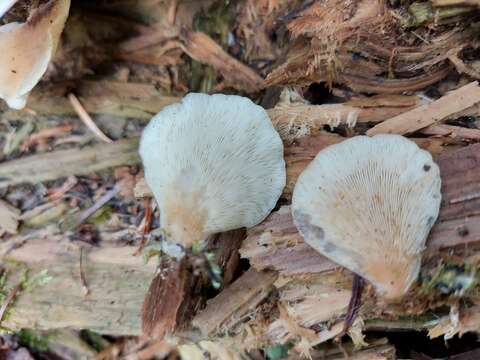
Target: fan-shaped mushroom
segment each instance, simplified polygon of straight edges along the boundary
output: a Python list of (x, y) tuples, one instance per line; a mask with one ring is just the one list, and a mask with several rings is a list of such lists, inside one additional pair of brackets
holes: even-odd
[(40, 7), (32, 13), (26, 23), (10, 23), (0, 27), (0, 48), (2, 52), (0, 56), (0, 98), (4, 99), (11, 108), (20, 109), (24, 107), (29, 93), (38, 82), (45, 72), (50, 61), (55, 53), (64, 25), (68, 16), (70, 5), (70, 0), (53, 0)]
[(438, 215), (441, 198), (439, 169), (428, 152), (419, 149), (415, 143), (397, 135), (378, 135), (373, 137), (359, 136), (329, 147), (320, 152), (298, 179), (293, 195), (292, 206), (294, 222), (308, 244), (334, 261), (372, 282), (380, 293), (389, 299), (400, 298), (417, 278), (421, 262), (421, 256), (428, 234)]
[(145, 129), (141, 138), (140, 153), (144, 167), (146, 179), (159, 205), (161, 226), (169, 239), (185, 248), (190, 248), (193, 244), (205, 240), (209, 235), (238, 228), (253, 226), (262, 221), (274, 207), (286, 182), (285, 165), (283, 157), (283, 145), (279, 136), (273, 127), (264, 109), (242, 96), (210, 95), (193, 93), (188, 95), (179, 103), (168, 106), (155, 116)]

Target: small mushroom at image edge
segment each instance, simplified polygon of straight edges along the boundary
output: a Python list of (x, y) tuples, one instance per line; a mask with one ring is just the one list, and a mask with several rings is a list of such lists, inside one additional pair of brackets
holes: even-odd
[(70, 0), (52, 0), (34, 10), (25, 23), (9, 23), (0, 27), (0, 47), (1, 51), (0, 58), (0, 98), (4, 99), (10, 108), (21, 109), (25, 107), (27, 99), (29, 93), (38, 82), (46, 71), (49, 64), (54, 55), (69, 12)]
[(428, 152), (422, 150), (413, 142), (399, 135), (378, 135), (373, 137), (359, 136), (329, 147), (320, 152), (299, 177), (293, 193), (292, 208), (294, 222), (307, 243), (325, 256), (371, 282), (379, 293), (388, 301), (397, 301), (407, 292), (418, 276), (427, 237), (438, 216), (441, 200), (441, 182), (439, 169)]
[(194, 247), (200, 249), (208, 237), (217, 233), (256, 225), (266, 217), (276, 205), (286, 183), (286, 174), (282, 143), (265, 110), (248, 99), (240, 96), (216, 94), (212, 95), (192, 93), (183, 98), (182, 102), (168, 106), (153, 118), (141, 136), (140, 153), (144, 168), (146, 180), (158, 204), (160, 213), (160, 225), (166, 238), (165, 243), (176, 244), (169, 254), (181, 258), (185, 251)]

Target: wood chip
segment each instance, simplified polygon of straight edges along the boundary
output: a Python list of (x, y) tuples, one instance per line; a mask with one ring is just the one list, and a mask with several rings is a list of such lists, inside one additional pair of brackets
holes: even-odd
[(0, 228), (12, 234), (16, 234), (18, 229), (20, 213), (20, 210), (19, 210), (6, 202), (0, 199)]
[(480, 129), (474, 129), (462, 127), (443, 124), (435, 124), (437, 125), (432, 125), (422, 130), (422, 134), (432, 136), (447, 136), (456, 139), (465, 140), (476, 141), (480, 140)]
[(372, 135), (384, 133), (403, 134), (411, 133), (446, 119), (451, 115), (471, 107), (480, 101), (480, 88), (477, 81), (475, 81), (449, 93), (437, 100), (429, 104), (418, 107), (400, 115), (394, 117), (378, 125), (367, 131), (367, 135)]
[(181, 261), (171, 260), (163, 260), (159, 267), (155, 276), (151, 283), (145, 298), (142, 308), (142, 329), (144, 334), (155, 339), (162, 339), (168, 332), (172, 332), (175, 328), (177, 324), (177, 314), (186, 294), (190, 274), (186, 269), (187, 264), (185, 258)]
[[(258, 272), (253, 269), (250, 269), (238, 279), (213, 299), (209, 301), (206, 308), (193, 319), (192, 325), (200, 329), (203, 335), (207, 336), (212, 334), (234, 316), (238, 318), (249, 310), (253, 310), (270, 292), (277, 277), (276, 273), (272, 272)], [(244, 305), (248, 305), (247, 309)]]

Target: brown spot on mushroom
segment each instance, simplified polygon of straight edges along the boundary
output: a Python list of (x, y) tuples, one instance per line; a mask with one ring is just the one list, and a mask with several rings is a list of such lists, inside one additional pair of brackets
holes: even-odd
[(423, 170), (426, 172), (428, 172), (431, 168), (432, 167), (428, 164), (426, 164), (423, 166)]

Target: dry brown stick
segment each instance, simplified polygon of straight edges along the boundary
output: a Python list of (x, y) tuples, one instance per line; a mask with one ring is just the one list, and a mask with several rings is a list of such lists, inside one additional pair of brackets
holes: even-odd
[(277, 276), (275, 272), (258, 272), (253, 269), (250, 269), (238, 279), (217, 296), (209, 301), (206, 308), (193, 319), (192, 324), (194, 327), (198, 327), (204, 336), (208, 336), (216, 331), (228, 321), (235, 321), (235, 316), (238, 322), (240, 317), (250, 310), (264, 299), (269, 293)]
[(407, 112), (394, 117), (379, 124), (367, 131), (367, 135), (373, 135), (383, 133), (405, 134), (414, 132), (418, 130), (439, 122), (447, 118), (451, 115), (471, 107), (480, 101), (480, 88), (477, 81), (471, 83), (451, 92), (432, 103), (415, 108)]
[(480, 129), (474, 129), (444, 124), (437, 124), (428, 127), (422, 130), (421, 133), (427, 135), (432, 136), (447, 136), (452, 138), (456, 138), (466, 140), (472, 140), (476, 141), (480, 140)]
[(211, 65), (223, 75), (230, 85), (241, 90), (250, 91), (258, 91), (264, 87), (264, 81), (255, 71), (231, 56), (222, 49), (214, 40), (204, 33), (185, 30), (181, 34), (182, 46), (185, 52), (191, 57), (198, 61)]
[(15, 287), (11, 289), (8, 295), (0, 308), (0, 326), (1, 324), (3, 319), (6, 312), (8, 308), (12, 303), (15, 299), (20, 290), (22, 290), (23, 286), (21, 281), (20, 283), (15, 286)]
[(44, 181), (52, 180), (73, 175), (84, 175), (93, 172), (124, 165), (132, 165), (137, 164), (140, 160), (138, 154), (138, 139), (125, 139), (109, 144), (103, 143), (87, 147), (56, 151), (24, 157), (19, 159), (6, 162), (0, 164), (0, 188), (23, 183), (36, 183)]
[(80, 248), (79, 267), (80, 278), (81, 280), (84, 292), (84, 295), (87, 296), (91, 293), (90, 292), (86, 278), (84, 266), (83, 265), (84, 261), (84, 257), (83, 255), (84, 251), (84, 247), (82, 245)]
[(72, 130), (73, 126), (69, 124), (61, 126), (49, 128), (42, 130), (31, 135), (27, 138), (21, 146), (21, 149), (24, 151), (28, 149), (29, 147), (42, 140), (57, 136), (64, 133)]
[(145, 213), (144, 218), (142, 222), (142, 226), (140, 230), (141, 236), (140, 244), (134, 254), (134, 256), (137, 256), (141, 254), (146, 244), (146, 235), (150, 230), (153, 217), (153, 208), (152, 200), (150, 199), (144, 199), (143, 203), (144, 205)]
[(97, 200), (94, 205), (84, 210), (79, 216), (76, 225), (77, 226), (81, 224), (91, 216), (109, 201), (120, 192), (120, 186), (116, 185), (114, 188), (108, 191)]
[(103, 141), (109, 143), (114, 142), (104, 134), (98, 127), (88, 113), (74, 94), (70, 93), (68, 96), (70, 102), (75, 111), (84, 124), (89, 128), (96, 137)]

